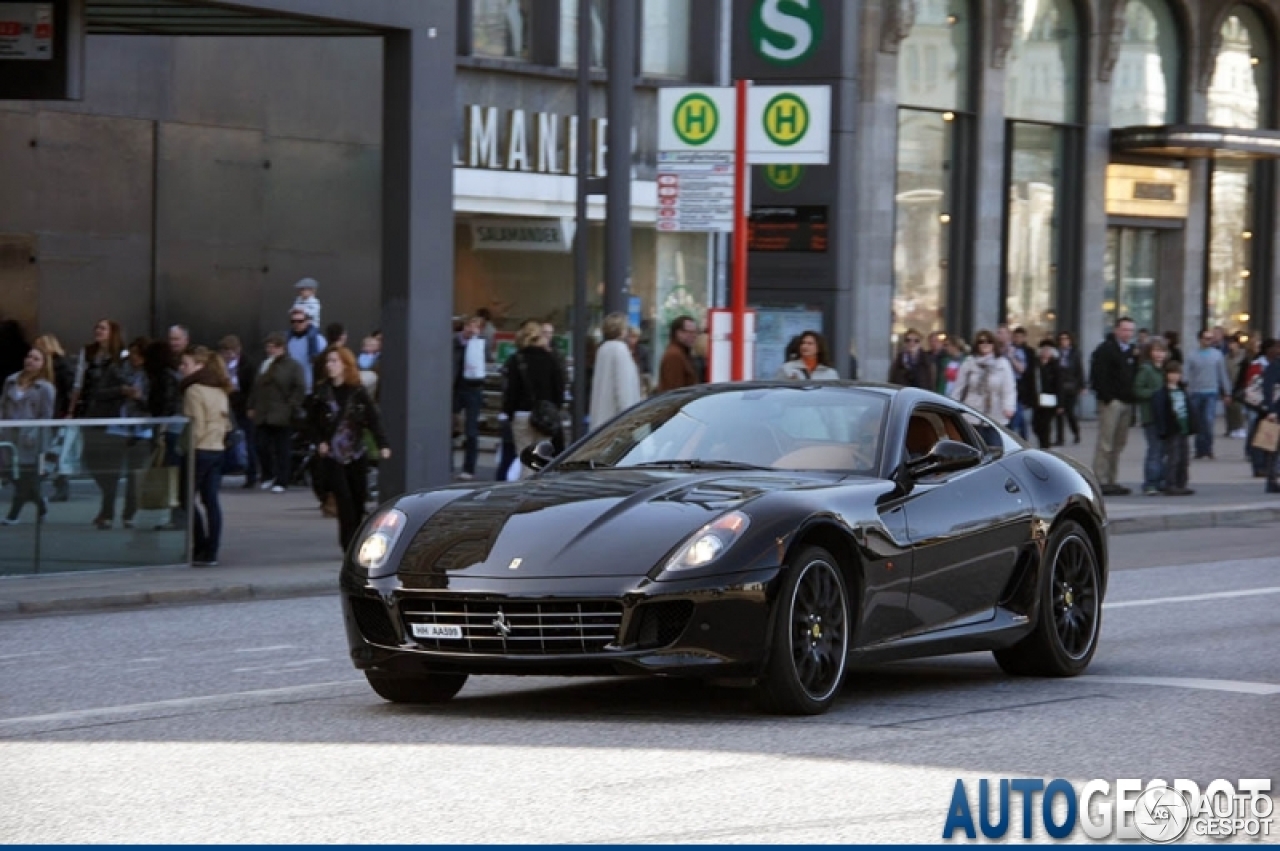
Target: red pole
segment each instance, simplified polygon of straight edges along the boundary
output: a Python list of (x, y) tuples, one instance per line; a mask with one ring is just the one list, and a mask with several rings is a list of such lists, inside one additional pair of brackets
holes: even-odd
[(745, 337), (745, 324), (747, 297), (747, 161), (747, 145), (746, 141), (748, 80), (736, 80), (736, 112), (734, 178), (734, 230), (731, 305), (733, 318), (732, 339), (732, 360), (731, 377), (733, 381), (744, 381), (747, 371)]

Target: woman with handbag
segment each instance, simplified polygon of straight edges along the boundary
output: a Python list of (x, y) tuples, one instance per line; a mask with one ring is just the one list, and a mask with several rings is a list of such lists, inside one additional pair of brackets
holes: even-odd
[(1032, 427), (1041, 449), (1049, 449), (1053, 446), (1052, 433), (1054, 421), (1063, 411), (1061, 403), (1061, 374), (1058, 360), (1058, 353), (1054, 345), (1054, 340), (1046, 338), (1039, 343), (1039, 356), (1033, 367), (1034, 371), (1031, 380), (1036, 395), (1032, 417)]
[[(119, 419), (127, 402), (138, 399), (140, 391), (129, 384), (123, 333), (118, 322), (103, 318), (94, 327), (94, 341), (82, 350), (70, 403), (71, 417), (92, 419)], [(83, 431), (83, 463), (101, 491), (100, 509), (93, 522), (99, 530), (110, 530), (114, 522), (116, 496), (125, 459), (126, 438), (108, 431), (109, 427), (85, 427)], [(127, 489), (124, 517), (131, 522), (136, 506), (129, 505)]]
[[(40, 349), (32, 348), (25, 357), (23, 369), (7, 378), (0, 393), (0, 420), (53, 420), (56, 396), (51, 362)], [(13, 499), (8, 514), (0, 524), (11, 525), (17, 523), (22, 508), (29, 502), (36, 503), (39, 518), (47, 514), (47, 506), (39, 491), (42, 437), (46, 430), (37, 426), (12, 429), (12, 434), (4, 434), (8, 429), (0, 430), (0, 441), (12, 443), (16, 449), (16, 458), (11, 462), (4, 458), (4, 464), (15, 463), (17, 475)]]
[[(511, 424), (515, 455), (518, 460), (525, 448), (543, 438), (555, 442), (562, 433), (560, 411), (564, 396), (564, 376), (556, 360), (547, 348), (540, 323), (531, 319), (522, 325), (516, 337), (517, 351), (507, 359), (504, 369), (506, 380), (503, 397), (503, 410)], [(530, 475), (528, 469), (522, 466), (520, 470), (520, 478)]]
[(340, 546), (345, 553), (365, 517), (368, 499), (369, 447), (364, 434), (370, 434), (381, 459), (390, 459), (391, 453), (378, 408), (363, 384), (355, 357), (348, 348), (331, 345), (321, 356), (326, 380), (317, 384), (308, 401), (308, 422), (324, 474), (325, 481), (334, 497), (338, 517)]
[(194, 539), (193, 566), (201, 567), (216, 566), (222, 526), (222, 516), (219, 497), (226, 436), (231, 427), (229, 396), (232, 386), (221, 358), (217, 353), (202, 347), (194, 347), (182, 355), (180, 371), (183, 377), (179, 387), (182, 398), (182, 414), (189, 419), (195, 453), (195, 493), (203, 510), (194, 512)]

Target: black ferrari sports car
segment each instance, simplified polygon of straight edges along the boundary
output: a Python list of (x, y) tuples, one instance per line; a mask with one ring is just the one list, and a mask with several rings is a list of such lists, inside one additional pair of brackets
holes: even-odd
[(409, 493), (383, 506), (367, 521), (346, 556), (340, 584), (351, 657), (377, 694), (394, 702), (431, 703), (453, 698), (470, 675), (587, 675), (648, 673), (724, 680), (752, 686), (767, 711), (819, 714), (836, 700), (849, 664), (989, 650), (1004, 670), (1018, 675), (1072, 676), (1086, 669), (1097, 646), (1107, 574), (1107, 520), (1096, 482), (1086, 469), (1067, 457), (1032, 449), (968, 408), (930, 392), (871, 384), (791, 381), (702, 386), (668, 393), (636, 405), (553, 458), (549, 442), (524, 451), (529, 476), (517, 482), (461, 485)]

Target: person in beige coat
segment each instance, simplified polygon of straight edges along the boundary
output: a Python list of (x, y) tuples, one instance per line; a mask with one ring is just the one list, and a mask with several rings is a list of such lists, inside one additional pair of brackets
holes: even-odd
[(639, 373), (630, 349), (623, 337), (628, 327), (628, 319), (623, 313), (612, 313), (605, 317), (602, 328), (603, 342), (596, 353), (589, 413), (591, 430), (595, 430), (623, 411), (638, 403), (641, 398), (641, 383)]
[(195, 453), (195, 492), (203, 509), (203, 518), (198, 510), (194, 516), (194, 566), (216, 566), (221, 534), (222, 518), (219, 499), (226, 434), (231, 428), (229, 396), (232, 386), (223, 361), (217, 353), (198, 346), (185, 353), (181, 360), (183, 413), (190, 421)]
[[(980, 330), (975, 336), (974, 353), (963, 362), (958, 372), (955, 384), (950, 393), (951, 397), (978, 411), (1000, 425), (1007, 425), (1014, 415), (1016, 404), (1016, 379), (1008, 359), (995, 355), (995, 337), (990, 331)], [(995, 445), (999, 438), (992, 429), (979, 426), (988, 445)]]

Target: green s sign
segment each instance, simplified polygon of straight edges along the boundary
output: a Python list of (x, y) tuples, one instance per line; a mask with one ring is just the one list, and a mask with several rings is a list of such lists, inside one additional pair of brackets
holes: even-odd
[(804, 61), (812, 54), (819, 43), (823, 33), (824, 18), (821, 0), (756, 0), (750, 22), (750, 35), (753, 48), (763, 59), (778, 65), (794, 65)]

